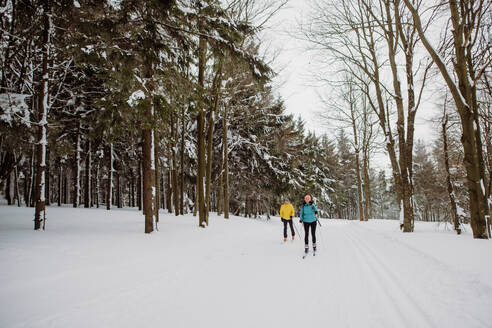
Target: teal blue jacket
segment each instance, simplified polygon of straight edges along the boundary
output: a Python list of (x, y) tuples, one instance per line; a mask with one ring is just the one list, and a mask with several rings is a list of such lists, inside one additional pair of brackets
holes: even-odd
[(316, 217), (317, 209), (315, 205), (316, 204), (311, 204), (307, 203), (309, 204), (304, 204), (301, 208), (300, 214), (300, 218), (303, 222), (310, 223), (314, 222), (316, 221)]

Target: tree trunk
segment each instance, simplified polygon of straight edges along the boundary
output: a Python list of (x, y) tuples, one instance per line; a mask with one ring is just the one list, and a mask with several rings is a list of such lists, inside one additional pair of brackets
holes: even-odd
[(58, 160), (59, 169), (58, 172), (58, 206), (61, 206), (63, 197), (63, 166), (61, 160)]
[(177, 143), (177, 135), (178, 137), (177, 130), (177, 123), (175, 118), (175, 114), (173, 112), (170, 119), (171, 128), (172, 144), (171, 148), (172, 162), (172, 172), (171, 170), (173, 197), (173, 202), (175, 214), (177, 217), (179, 214), (179, 195), (178, 180), (177, 157), (176, 151)]
[(96, 181), (95, 182), (95, 186), (96, 208), (99, 208), (100, 202), (100, 161), (98, 160), (96, 167), (96, 178), (95, 176)]
[[(147, 128), (142, 130), (143, 138), (143, 178), (144, 182), (143, 199), (143, 205), (145, 216), (145, 233), (151, 233), (153, 230), (155, 210), (155, 198), (156, 194), (155, 185), (155, 161), (154, 138), (153, 128)], [(153, 103), (146, 111), (147, 117), (151, 122), (153, 119)]]
[(119, 171), (116, 171), (116, 202), (117, 208), (122, 208), (121, 189), (121, 176)]
[(68, 204), (70, 200), (69, 199), (69, 194), (70, 196), (69, 189), (69, 171), (65, 170), (65, 173), (63, 179), (63, 204)]
[(13, 201), (12, 203), (11, 188), (11, 177), (12, 173), (11, 172), (7, 174), (7, 176), (5, 188), (5, 195), (7, 202), (8, 205), (12, 205)]
[(142, 159), (141, 161), (139, 157), (138, 165), (138, 169), (137, 186), (137, 196), (138, 210), (141, 211), (142, 211), (142, 191), (143, 187), (142, 176)]
[[(155, 217), (156, 223), (159, 222), (159, 206), (160, 184), (160, 176), (159, 155), (159, 142), (155, 142), (154, 144), (154, 148), (155, 170), (155, 175), (154, 179), (155, 191)], [(154, 141), (157, 136), (157, 135), (154, 130)]]
[(457, 207), (453, 187), (451, 180), (451, 177), (449, 163), (448, 145), (447, 142), (447, 126), (448, 118), (447, 114), (444, 114), (442, 125), (443, 150), (443, 154), (446, 173), (446, 180), (448, 195), (450, 203), (452, 217), (455, 231), (460, 235), (461, 231), (458, 214), (457, 213)]
[(365, 200), (364, 205), (364, 217), (365, 221), (367, 221), (372, 218), (372, 205), (371, 188), (371, 184), (369, 174), (369, 156), (366, 150), (363, 153), (363, 166), (362, 166), (364, 185), (364, 196)]
[(135, 207), (135, 175), (133, 169), (131, 169), (130, 172), (131, 176), (130, 181), (130, 207)]
[(180, 214), (184, 216), (184, 200), (185, 174), (185, 164), (184, 160), (185, 150), (185, 111), (184, 107), (182, 107), (181, 116), (181, 139), (180, 162)]
[(224, 218), (227, 219), (229, 218), (229, 177), (228, 172), (229, 174), (228, 165), (228, 132), (227, 111), (227, 107), (224, 106), (223, 129), (223, 168), (224, 166), (223, 173), (223, 200)]
[(14, 176), (15, 182), (14, 180), (15, 186), (15, 196), (17, 200), (18, 207), (21, 207), (20, 193), (19, 186), (19, 181), (18, 168), (18, 164), (17, 164), (14, 169)]
[[(205, 113), (203, 108), (199, 108), (199, 114), (197, 115), (198, 155), (197, 161), (198, 171), (196, 184), (198, 191), (198, 201), (199, 223), (199, 227), (205, 227), (208, 225), (207, 208), (205, 202), (204, 186), (205, 170), (205, 151), (204, 128)], [(204, 89), (204, 77), (206, 62), (206, 49), (207, 45), (205, 37), (200, 36), (199, 47), (198, 83), (200, 88)]]
[(51, 179), (50, 166), (50, 162), (49, 157), (50, 159), (50, 153), (48, 148), (46, 151), (46, 169), (45, 167), (46, 173), (45, 175), (46, 177), (45, 199), (46, 201), (45, 205), (50, 207), (51, 203), (50, 193), (51, 189)]
[(168, 213), (172, 213), (173, 211), (172, 195), (174, 191), (172, 189), (172, 158), (170, 150), (169, 152), (170, 147), (169, 145), (167, 153), (168, 163), (168, 168), (166, 176), (166, 207), (168, 211)]
[(29, 199), (30, 192), (31, 168), (31, 158), (28, 162), (29, 164), (28, 170), (26, 170), (26, 173), (24, 177), (24, 198), (26, 206), (27, 207), (29, 207), (30, 201), (30, 197)]
[[(194, 198), (193, 211), (193, 216), (195, 216), (197, 215), (198, 205), (199, 207), (198, 202), (198, 187), (197, 189), (195, 184), (195, 186), (194, 196), (195, 200)], [(198, 180), (198, 177), (197, 178)]]
[(34, 230), (39, 230), (41, 227), (41, 213), (44, 212), (43, 228), (44, 230), (46, 216), (45, 199), (45, 179), (46, 157), (47, 135), (48, 93), (49, 74), (48, 65), (50, 53), (50, 41), (51, 19), (49, 2), (45, 2), (44, 7), (43, 18), (44, 22), (43, 37), (43, 42), (44, 46), (42, 52), (42, 71), (38, 110), (39, 115), (38, 132), (37, 157), (36, 188)]
[(108, 172), (107, 177), (106, 198), (106, 209), (110, 211), (112, 203), (113, 185), (113, 173), (114, 169), (113, 164), (113, 143), (109, 143), (108, 160)]
[(37, 154), (37, 147), (33, 144), (32, 151), (32, 155), (30, 169), (30, 176), (29, 197), (29, 204), (30, 208), (35, 206), (36, 198), (36, 176), (37, 158), (36, 160)]
[(405, 132), (405, 120), (403, 98), (401, 90), (401, 84), (398, 75), (398, 70), (396, 60), (396, 49), (398, 45), (393, 29), (392, 17), (389, 2), (385, 2), (386, 14), (386, 18), (388, 21), (387, 28), (385, 31), (388, 48), (388, 56), (393, 77), (393, 87), (395, 94), (394, 98), (397, 110), (397, 126), (399, 153), (400, 183), (400, 189), (402, 192), (403, 216), (403, 232), (413, 232), (413, 214), (412, 193), (409, 173), (413, 168), (408, 166), (407, 149), (407, 144)]
[(214, 80), (213, 84), (214, 92), (214, 101), (213, 108), (208, 111), (207, 116), (208, 127), (207, 136), (207, 156), (206, 179), (206, 183), (205, 202), (207, 209), (206, 213), (207, 217), (207, 225), (208, 223), (208, 217), (210, 209), (211, 187), (212, 168), (213, 162), (213, 138), (215, 123), (215, 117), (217, 114), (220, 95), (222, 80), (222, 59), (219, 59), (217, 71)]
[(92, 191), (91, 184), (91, 179), (92, 181), (91, 174), (92, 166), (91, 147), (91, 142), (89, 139), (87, 142), (87, 150), (85, 168), (85, 184), (84, 207), (86, 208), (90, 208), (92, 203), (91, 198)]
[(222, 215), (224, 199), (223, 195), (223, 183), (224, 165), (223, 154), (224, 150), (223, 147), (225, 146), (222, 146), (220, 157), (220, 170), (218, 186), (218, 190), (217, 209), (217, 213), (220, 217)]
[(360, 166), (360, 152), (359, 137), (357, 131), (357, 123), (355, 115), (356, 106), (353, 87), (353, 86), (350, 80), (349, 85), (348, 95), (349, 99), (348, 98), (350, 109), (350, 119), (352, 127), (354, 140), (355, 160), (356, 175), (358, 204), (359, 220), (361, 221), (365, 221), (363, 208), (364, 200), (362, 185), (361, 173)]
[(81, 153), (82, 149), (81, 149), (80, 118), (79, 116), (78, 119), (78, 126), (77, 130), (75, 148), (76, 146), (75, 156), (74, 173), (74, 184), (73, 203), (73, 207), (76, 208), (80, 205), (79, 204), (81, 194), (80, 187), (81, 189), (80, 182), (80, 177), (81, 167), (80, 169)]

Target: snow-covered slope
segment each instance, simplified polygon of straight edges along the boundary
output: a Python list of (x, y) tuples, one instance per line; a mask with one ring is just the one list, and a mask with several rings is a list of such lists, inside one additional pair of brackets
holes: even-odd
[(399, 233), (397, 221), (352, 222), (324, 219), (318, 233), (319, 255), (301, 260), (303, 245), (300, 239), (282, 244), (282, 224), (275, 218), (269, 221), (234, 217), (227, 221), (211, 213), (210, 226), (205, 229), (198, 228), (198, 219), (188, 215), (179, 217), (161, 213), (160, 231), (147, 236), (143, 232), (143, 217), (134, 209), (112, 210), (48, 208), (47, 231), (32, 231), (33, 209), (0, 206), (0, 327), (331, 327), (491, 327), (492, 320), (492, 241), (472, 240), (470, 230), (460, 237), (433, 224), (417, 223), (415, 234)]

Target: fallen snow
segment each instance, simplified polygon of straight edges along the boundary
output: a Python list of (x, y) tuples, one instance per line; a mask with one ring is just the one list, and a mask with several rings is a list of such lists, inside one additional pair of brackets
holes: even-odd
[(198, 218), (190, 215), (177, 217), (160, 212), (160, 232), (144, 235), (144, 217), (134, 209), (105, 210), (47, 207), (47, 231), (32, 231), (34, 209), (0, 206), (0, 327), (337, 327), (489, 327), (492, 320), (492, 242), (487, 240), (473, 240), (469, 229), (459, 236), (437, 224), (416, 222), (415, 233), (400, 233), (398, 221), (358, 221), (322, 220), (322, 227), (318, 227), (319, 255), (301, 260), (303, 244), (299, 239), (282, 244), (282, 225), (277, 217), (269, 221), (232, 217), (229, 221), (211, 213), (208, 228), (198, 228)]

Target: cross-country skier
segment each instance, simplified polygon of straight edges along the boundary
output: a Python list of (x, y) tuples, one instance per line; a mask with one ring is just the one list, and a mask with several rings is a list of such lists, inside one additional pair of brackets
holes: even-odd
[(303, 223), (305, 232), (305, 254), (307, 254), (309, 250), (309, 231), (311, 228), (312, 241), (313, 251), (315, 255), (316, 251), (316, 234), (317, 218), (316, 216), (318, 212), (310, 194), (306, 194), (304, 198), (304, 202), (301, 206), (300, 213), (300, 223)]
[(286, 199), (282, 205), (281, 204), (280, 212), (280, 216), (284, 226), (283, 235), (284, 233), (284, 242), (288, 241), (287, 240), (287, 224), (289, 224), (291, 232), (292, 240), (294, 240), (295, 236), (295, 234), (293, 226), (293, 221), (292, 219), (295, 213), (293, 205)]

